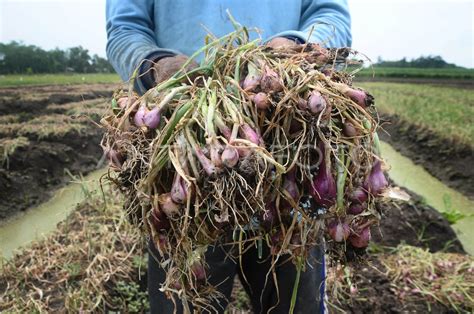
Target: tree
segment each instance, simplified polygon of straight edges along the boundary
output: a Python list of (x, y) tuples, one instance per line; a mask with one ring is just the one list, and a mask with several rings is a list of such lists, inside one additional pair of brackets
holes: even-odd
[(82, 48), (82, 46), (77, 46), (79, 47), (74, 47), (67, 50), (67, 58), (68, 56), (67, 66), (72, 69), (76, 72), (81, 73), (86, 73), (90, 72), (91, 64), (91, 57), (90, 57), (87, 49)]
[(458, 67), (454, 64), (447, 63), (441, 56), (421, 56), (421, 57), (407, 61), (406, 57), (397, 61), (384, 61), (380, 58), (375, 65), (383, 67), (400, 67), (404, 68), (408, 67), (419, 68), (456, 68)]
[(75, 72), (79, 73), (102, 72), (113, 73), (113, 69), (106, 59), (99, 57), (98, 55), (90, 56), (88, 50), (80, 46), (67, 49), (67, 50), (56, 49), (47, 51), (36, 46), (32, 45), (25, 45), (20, 42), (13, 41), (9, 43), (0, 43), (0, 54), (3, 58), (0, 58), (0, 74), (10, 74), (49, 73), (54, 73), (65, 72), (71, 69)]

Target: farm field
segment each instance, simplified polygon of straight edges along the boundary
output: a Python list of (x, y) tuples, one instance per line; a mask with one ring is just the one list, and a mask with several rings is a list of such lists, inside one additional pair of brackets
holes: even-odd
[(95, 169), (101, 157), (102, 151), (99, 145), (102, 131), (93, 123), (98, 122), (104, 111), (104, 100), (110, 96), (115, 85), (77, 85), (73, 86), (52, 86), (20, 88), (8, 88), (0, 89), (0, 220), (14, 215), (47, 199), (51, 191), (66, 183), (71, 178), (67, 173), (85, 173)]
[(375, 78), (414, 78), (437, 79), (461, 79), (470, 80), (474, 79), (474, 69), (452, 68), (407, 68), (385, 67), (374, 66), (374, 67), (365, 68), (356, 75), (359, 77), (371, 77), (375, 76)]
[[(0, 311), (15, 312), (56, 311), (64, 308), (72, 312), (86, 309), (143, 312), (147, 311), (145, 249), (135, 228), (128, 223), (121, 209), (121, 198), (106, 188), (105, 201), (100, 191), (90, 191), (87, 198), (52, 234), (20, 252), (10, 261), (4, 260), (0, 276)], [(409, 191), (413, 199), (407, 203), (399, 201), (380, 204), (380, 210), (386, 215), (380, 227), (373, 230), (375, 240), (369, 249), (371, 256), (359, 265), (355, 264), (342, 273), (335, 268), (329, 269), (328, 286), (332, 300), (340, 300), (329, 304), (333, 312), (402, 311), (447, 313), (453, 310), (470, 311), (474, 307), (472, 285), (472, 276), (473, 258), (465, 253), (448, 220), (420, 198)], [(73, 84), (61, 77), (38, 78), (34, 86), (0, 88), (0, 222), (17, 214), (46, 200), (51, 192), (71, 180), (72, 175), (94, 171), (100, 163), (102, 152), (100, 145), (101, 131), (96, 125), (116, 84)], [(441, 88), (425, 85), (379, 82), (358, 84), (374, 93), (384, 126), (391, 135), (381, 133), (381, 138), (425, 168), (437, 178), (470, 197), (474, 195), (472, 180), (466, 165), (472, 162), (473, 114), (474, 100), (471, 91), (460, 88)], [(249, 303), (237, 280), (229, 313), (249, 312)], [(437, 267), (438, 280), (429, 279), (431, 267)], [(58, 81), (66, 82), (59, 86), (48, 85)], [(453, 267), (439, 267), (449, 262)], [(439, 288), (440, 283), (445, 284), (443, 292)], [(400, 267), (406, 270), (402, 277)], [(346, 283), (343, 288), (338, 282)]]
[(84, 84), (103, 84), (108, 83), (112, 84), (121, 82), (117, 74), (106, 74), (53, 74), (9, 75), (0, 75), (0, 87), (13, 87), (18, 86), (41, 85), (61, 85)]
[(472, 139), (474, 138), (474, 94), (472, 90), (416, 84), (403, 84), (380, 82), (375, 83), (360, 83), (359, 85), (371, 91), (376, 99), (376, 105), (379, 110), (385, 114), (391, 115), (395, 115), (408, 122), (421, 128), (426, 129), (445, 139), (453, 141), (455, 143), (462, 145), (474, 146)]
[(380, 132), (381, 138), (388, 142), (400, 152), (425, 168), (434, 176), (470, 197), (474, 198), (474, 169), (466, 166), (474, 163), (473, 153), (474, 145), (474, 94), (471, 89), (447, 87), (442, 87), (420, 84), (402, 84), (382, 82), (359, 83), (360, 86), (369, 90), (373, 93), (376, 99), (376, 105), (381, 114), (382, 127), (387, 132)]

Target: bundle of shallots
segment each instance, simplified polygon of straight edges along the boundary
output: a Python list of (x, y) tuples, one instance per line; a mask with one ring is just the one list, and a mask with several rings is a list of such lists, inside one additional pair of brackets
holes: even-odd
[(270, 247), (274, 266), (279, 259), (289, 259), (296, 264), (298, 271), (304, 270), (308, 249), (326, 238), (330, 256), (338, 259), (347, 247), (365, 248), (370, 240), (370, 227), (378, 222), (380, 218), (374, 203), (388, 185), (383, 172), (384, 163), (379, 156), (376, 113), (372, 96), (363, 90), (352, 86), (352, 69), (359, 65), (350, 49), (325, 49), (310, 43), (288, 48), (274, 49), (260, 45), (260, 41), (249, 41), (246, 28), (239, 28), (234, 32), (221, 38), (211, 38), (208, 44), (194, 55), (205, 54), (200, 67), (187, 73), (181, 72), (141, 96), (120, 90), (114, 94), (111, 112), (101, 120), (106, 132), (102, 143), (112, 169), (110, 177), (124, 194), (128, 213), (150, 236), (161, 254), (160, 260), (167, 273), (167, 280), (161, 287), (171, 298), (176, 296), (198, 308), (203, 308), (218, 296), (215, 288), (207, 283), (204, 254), (210, 244), (232, 244), (237, 246), (236, 257), (250, 245)]

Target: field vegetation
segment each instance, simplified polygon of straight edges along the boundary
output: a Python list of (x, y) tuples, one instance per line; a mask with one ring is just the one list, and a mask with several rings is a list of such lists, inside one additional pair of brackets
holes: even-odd
[(18, 148), (23, 147), (29, 145), (29, 141), (26, 137), (20, 136), (13, 138), (0, 138), (0, 167), (4, 165), (7, 169), (9, 166), (9, 156), (13, 154), (16, 150)]
[(365, 78), (369, 77), (380, 78), (412, 78), (435, 79), (465, 79), (474, 80), (474, 69), (456, 68), (412, 68), (390, 67), (375, 66), (373, 67), (365, 68), (356, 75)]
[(22, 75), (18, 74), (0, 75), (0, 87), (9, 87), (35, 85), (61, 85), (84, 84), (111, 83), (120, 83), (120, 79), (117, 74), (105, 73), (95, 73), (79, 74), (38, 74)]
[(50, 104), (44, 110), (49, 114), (37, 115), (35, 116), (22, 114), (16, 115), (9, 114), (0, 117), (0, 136), (11, 137), (20, 136), (20, 138), (25, 136), (31, 139), (43, 139), (63, 137), (74, 134), (80, 134), (83, 132), (89, 132), (92, 127), (91, 122), (98, 121), (105, 110), (105, 101), (101, 99), (95, 99), (79, 102), (73, 102), (65, 104)]
[(357, 84), (372, 92), (376, 100), (376, 105), (380, 112), (390, 115), (397, 115), (402, 119), (409, 123), (434, 132), (443, 138), (466, 145), (473, 146), (472, 140), (474, 137), (474, 94), (472, 90), (416, 84), (403, 84), (375, 82)]

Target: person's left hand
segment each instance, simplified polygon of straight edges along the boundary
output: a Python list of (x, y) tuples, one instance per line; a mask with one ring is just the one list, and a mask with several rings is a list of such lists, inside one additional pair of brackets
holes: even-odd
[(298, 45), (295, 41), (284, 37), (275, 37), (267, 43), (266, 44), (267, 47), (270, 47), (274, 49), (281, 48), (286, 48), (293, 47)]

